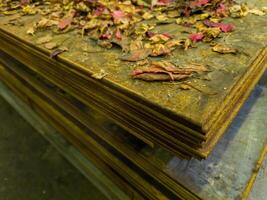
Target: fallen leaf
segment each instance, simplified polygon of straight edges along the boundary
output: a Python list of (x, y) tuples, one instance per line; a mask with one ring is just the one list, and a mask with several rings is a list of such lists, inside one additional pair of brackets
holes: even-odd
[(195, 0), (191, 2), (190, 1), (190, 6), (193, 7), (200, 7), (206, 5), (211, 1), (209, 0)]
[(168, 55), (172, 52), (171, 51), (166, 45), (161, 44), (158, 44), (154, 45), (154, 46), (151, 53), (150, 52), (150, 56), (156, 57), (154, 56), (161, 56)]
[(112, 46), (113, 46), (111, 42), (107, 40), (98, 40), (97, 44), (102, 47), (108, 49), (112, 48)]
[(140, 40), (134, 40), (130, 42), (130, 45), (129, 50), (132, 51), (143, 49), (144, 49), (144, 46), (142, 41)]
[(193, 33), (189, 35), (190, 40), (193, 42), (198, 42), (203, 40), (204, 36), (204, 34), (200, 32), (201, 33)]
[(171, 76), (170, 76), (167, 74), (161, 74), (147, 73), (143, 73), (145, 74), (140, 74), (133, 77), (135, 79), (140, 79), (146, 81), (173, 81), (177, 80), (176, 81), (185, 79), (190, 77), (190, 75), (185, 75), (175, 74)]
[(30, 0), (20, 0), (21, 5), (26, 5), (30, 3)]
[(154, 15), (148, 12), (146, 12), (142, 15), (143, 19), (148, 20), (154, 17)]
[(218, 28), (214, 27), (216, 28), (208, 28), (202, 29), (204, 36), (205, 36), (203, 40), (205, 42), (210, 42), (216, 38), (219, 37), (220, 33), (221, 35), (221, 29), (217, 27)]
[(59, 24), (58, 23), (56, 20), (52, 20), (44, 18), (43, 18), (38, 22), (36, 24), (36, 28), (41, 28), (39, 29), (46, 28)]
[(219, 44), (215, 45), (212, 49), (213, 51), (218, 53), (225, 54), (236, 54), (238, 53), (238, 49), (231, 47), (221, 44)]
[(156, 18), (159, 22), (167, 22), (165, 21), (169, 20), (168, 16), (164, 14), (159, 14), (161, 15), (157, 15)]
[(58, 47), (58, 44), (55, 42), (49, 42), (45, 44), (44, 47), (50, 50), (54, 49)]
[(154, 34), (153, 36), (148, 39), (153, 43), (164, 43), (171, 39), (171, 36), (167, 34)]
[(138, 68), (132, 71), (131, 76), (134, 78), (141, 79), (147, 81), (162, 81), (173, 80), (171, 81), (185, 79), (191, 77), (194, 73), (198, 73), (207, 72), (209, 71), (206, 67), (200, 64), (188, 64), (182, 67), (177, 67), (173, 64), (169, 62), (165, 61), (160, 61), (156, 62), (153, 62), (147, 67)]
[(184, 42), (184, 50), (188, 50), (192, 45), (192, 41), (190, 39), (186, 39)]
[(50, 42), (52, 40), (52, 36), (51, 35), (48, 35), (41, 37), (37, 39), (36, 43), (39, 44), (44, 44)]
[(266, 15), (267, 14), (263, 11), (255, 8), (248, 11), (248, 12), (255, 15), (262, 16)]
[(58, 28), (62, 30), (65, 29), (71, 25), (72, 21), (73, 18), (71, 17), (67, 17), (58, 22)]
[(211, 27), (216, 27), (220, 28), (222, 32), (229, 32), (233, 31), (235, 27), (234, 26), (233, 24), (229, 24), (217, 22), (213, 22), (209, 20), (205, 20), (204, 23), (206, 26)]
[(165, 46), (171, 50), (174, 50), (176, 47), (181, 46), (184, 44), (184, 40), (174, 39), (170, 40), (165, 43)]
[(183, 90), (190, 90), (192, 88), (188, 85), (186, 84), (183, 84), (179, 85), (179, 88)]
[(238, 5), (233, 5), (233, 6), (229, 8), (230, 16), (234, 18), (238, 18), (243, 17), (247, 15), (249, 10), (248, 6), (245, 4), (236, 4)]
[(92, 74), (91, 77), (99, 80), (103, 79), (104, 77), (108, 75), (108, 73), (106, 73), (102, 68), (99, 73)]
[(35, 31), (34, 27), (32, 27), (27, 30), (27, 34), (32, 35), (34, 35)]
[(25, 14), (29, 15), (33, 15), (37, 13), (37, 10), (33, 4), (33, 6), (29, 5), (25, 5), (27, 6), (23, 6), (22, 12)]
[(216, 8), (215, 12), (216, 16), (223, 17), (227, 17), (228, 15), (228, 10), (225, 4), (224, 3), (220, 3), (218, 7)]
[(146, 59), (151, 53), (152, 52), (151, 49), (137, 49), (139, 50), (134, 50), (132, 51), (128, 54), (121, 57), (120, 59), (126, 61), (134, 62)]

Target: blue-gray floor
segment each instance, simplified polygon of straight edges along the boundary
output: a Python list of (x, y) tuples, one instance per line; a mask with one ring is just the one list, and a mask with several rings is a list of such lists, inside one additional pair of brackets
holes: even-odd
[(10, 106), (0, 97), (0, 199), (3, 200), (83, 200), (101, 200), (106, 198), (75, 168), (67, 161), (35, 130)]

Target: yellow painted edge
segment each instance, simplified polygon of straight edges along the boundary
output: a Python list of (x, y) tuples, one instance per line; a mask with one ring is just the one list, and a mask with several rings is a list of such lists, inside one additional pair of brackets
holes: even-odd
[(265, 146), (262, 151), (258, 160), (259, 161), (257, 161), (252, 174), (248, 182), (242, 195), (242, 200), (247, 200), (249, 195), (256, 180), (258, 173), (267, 154), (267, 141), (265, 145)]

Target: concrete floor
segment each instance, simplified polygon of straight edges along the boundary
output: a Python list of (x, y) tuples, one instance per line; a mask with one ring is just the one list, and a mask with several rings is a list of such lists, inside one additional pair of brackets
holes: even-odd
[(67, 161), (38, 133), (10, 106), (0, 97), (0, 200), (74, 200), (102, 200), (106, 199), (96, 188)]

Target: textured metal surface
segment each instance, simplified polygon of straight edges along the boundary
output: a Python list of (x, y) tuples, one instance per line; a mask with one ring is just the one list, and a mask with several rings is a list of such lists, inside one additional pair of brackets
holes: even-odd
[[(38, 31), (33, 37), (26, 34), (27, 30), (32, 27), (34, 22), (40, 20), (41, 16), (2, 16), (0, 22), (1, 26), (0, 33), (0, 49), (51, 81), (87, 105), (94, 105), (98, 110), (112, 119), (118, 124), (125, 127), (132, 134), (150, 145), (157, 144), (180, 157), (206, 159), (233, 119), (263, 73), (263, 65), (267, 60), (267, 37), (266, 16), (256, 16), (251, 14), (243, 18), (233, 19), (228, 17), (227, 21), (235, 24), (236, 30), (229, 34), (224, 34), (215, 42), (228, 44), (240, 50), (237, 55), (227, 54), (222, 55), (212, 51), (209, 43), (200, 43), (198, 48), (193, 48), (186, 51), (179, 49), (175, 50), (171, 56), (159, 58), (179, 64), (186, 64), (194, 62), (209, 66), (210, 70), (206, 78), (200, 76), (191, 80), (193, 85), (190, 90), (181, 90), (179, 84), (167, 83), (149, 83), (132, 79), (128, 73), (134, 69), (135, 64), (124, 62), (119, 59), (122, 53), (120, 49), (116, 48), (109, 50), (98, 51), (95, 42), (79, 35), (76, 30), (64, 34), (60, 34), (50, 30)], [(41, 45), (37, 45), (37, 40), (48, 34), (52, 35), (54, 41), (61, 42), (70, 49), (58, 57), (57, 60), (49, 58), (50, 52)], [(188, 27), (181, 27), (176, 24), (169, 24), (156, 27), (161, 32), (168, 32), (176, 38), (184, 37), (183, 31), (193, 31)], [(91, 75), (103, 70), (108, 74), (103, 80), (95, 80)], [(258, 7), (262, 6), (262, 0), (253, 1)], [(17, 20), (16, 25), (9, 24), (12, 18)]]
[[(267, 45), (267, 16), (262, 16), (248, 15), (247, 17), (238, 19), (228, 19), (229, 22), (235, 24), (236, 30), (232, 33), (224, 36), (217, 41), (230, 44), (245, 52), (237, 55), (219, 55), (211, 50), (210, 45), (204, 43), (195, 48), (185, 51), (181, 49), (174, 51), (172, 56), (164, 58), (164, 60), (169, 60), (178, 64), (192, 62), (202, 63), (211, 66), (212, 72), (208, 74), (212, 81), (194, 80), (193, 84), (203, 90), (217, 93), (217, 95), (207, 95), (196, 90), (184, 91), (179, 89), (179, 86), (161, 83), (149, 83), (142, 81), (131, 79), (129, 75), (131, 71), (135, 66), (132, 63), (120, 61), (121, 49), (116, 49), (105, 51), (99, 51), (94, 42), (78, 37), (76, 31), (66, 34), (58, 34), (53, 36), (56, 41), (62, 41), (64, 45), (69, 47), (69, 51), (64, 54), (63, 58), (76, 64), (80, 64), (80, 68), (89, 72), (96, 73), (103, 69), (108, 75), (104, 78), (112, 84), (118, 85), (125, 89), (137, 94), (141, 97), (158, 105), (162, 108), (173, 112), (192, 122), (202, 126), (209, 118), (211, 113), (217, 110), (222, 105), (224, 98), (228, 95), (232, 88), (238, 84), (238, 80), (243, 77), (245, 72), (250, 68), (252, 63), (258, 55)], [(5, 25), (11, 17), (1, 19), (1, 28), (14, 33), (19, 37), (35, 45), (36, 40), (40, 37), (51, 33), (51, 31), (38, 32), (35, 36), (26, 35), (28, 28), (32, 26), (34, 21), (39, 21), (41, 17), (23, 17), (21, 20), (22, 27), (7, 26)], [(168, 32), (178, 37), (185, 37), (180, 33), (182, 28), (174, 24), (159, 26), (160, 31)], [(259, 7), (265, 5), (263, 0), (254, 0), (249, 3)], [(82, 53), (81, 49), (88, 49)]]
[(263, 149), (266, 144), (266, 132), (265, 132), (267, 123), (265, 106), (267, 101), (267, 87), (267, 73), (260, 82), (232, 125), (211, 156), (205, 161), (191, 160), (190, 162), (173, 157), (166, 152), (162, 151), (159, 152), (157, 159), (165, 163), (162, 169), (173, 178), (187, 187), (193, 192), (206, 199), (241, 199), (245, 189), (254, 174), (254, 169), (256, 168), (256, 164)]
[[(221, 199), (225, 198), (232, 199), (241, 197), (246, 187), (254, 173), (254, 169), (259, 158), (262, 150), (266, 143), (267, 136), (265, 131), (266, 129), (266, 109), (263, 109), (266, 105), (267, 100), (266, 95), (267, 91), (266, 87), (267, 79), (267, 74), (265, 74), (263, 78), (257, 86), (245, 105), (228, 131), (217, 146), (211, 156), (205, 161), (194, 160), (189, 161), (181, 160), (166, 152), (159, 148), (155, 148), (151, 150), (147, 147), (143, 149), (144, 154), (152, 150), (152, 155), (146, 157), (154, 166), (159, 166), (161, 162), (161, 170), (167, 171), (167, 174), (178, 182), (182, 184), (196, 194), (206, 199)], [(129, 147), (135, 144), (129, 143)], [(114, 135), (118, 132), (114, 131)]]

